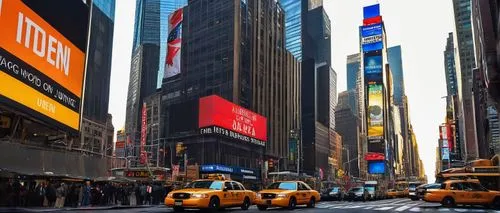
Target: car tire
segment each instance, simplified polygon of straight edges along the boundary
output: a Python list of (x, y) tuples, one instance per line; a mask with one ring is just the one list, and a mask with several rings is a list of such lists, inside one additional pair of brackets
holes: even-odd
[(184, 208), (182, 207), (173, 207), (174, 212), (184, 212)]
[(307, 205), (308, 208), (315, 208), (316, 202), (314, 197), (312, 197)]
[(442, 200), (441, 204), (446, 207), (453, 207), (455, 206), (455, 202), (453, 198), (451, 197), (446, 197)]
[(246, 196), (241, 207), (242, 210), (248, 210), (251, 204), (250, 201), (251, 200), (247, 197)]
[(267, 210), (268, 207), (263, 205), (257, 205), (258, 210), (263, 211)]
[(295, 209), (296, 205), (297, 205), (295, 197), (291, 197), (289, 201), (288, 208), (288, 210), (292, 210)]
[(491, 204), (492, 208), (493, 208), (497, 210), (500, 210), (500, 197), (495, 197), (495, 199), (493, 201), (492, 206)]
[(212, 197), (209, 202), (209, 205), (207, 210), (210, 212), (215, 212), (219, 210), (220, 206), (220, 202), (218, 197)]
[(415, 201), (420, 200), (416, 197), (411, 197), (412, 202), (413, 201)]

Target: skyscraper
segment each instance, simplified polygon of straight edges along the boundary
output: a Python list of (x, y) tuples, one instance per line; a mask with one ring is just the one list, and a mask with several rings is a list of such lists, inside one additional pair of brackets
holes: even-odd
[(394, 95), (394, 104), (397, 105), (401, 105), (403, 101), (403, 97), (405, 94), (404, 81), (404, 77), (402, 63), (402, 54), (401, 47), (402, 46), (398, 45), (393, 47), (389, 47), (387, 50), (387, 55), (388, 61), (392, 75)]
[(447, 39), (447, 42), (444, 53), (444, 58), (445, 74), (447, 90), (447, 100), (448, 106), (451, 106), (451, 97), (457, 95), (457, 79), (455, 65), (455, 58), (454, 49), (453, 34), (454, 33), (450, 32)]
[(93, 152), (111, 154), (113, 143), (114, 128), (111, 120), (111, 116), (108, 112), (110, 85), (112, 55), (114, 31), (115, 0), (93, 0), (89, 42), (89, 48), (87, 52), (88, 61), (86, 74), (83, 113), (82, 125), (79, 143), (72, 143), (75, 148), (85, 149)]
[(89, 43), (88, 60), (88, 65), (85, 84), (85, 93), (83, 114), (85, 118), (101, 123), (105, 123), (108, 112), (112, 55), (114, 31), (114, 22), (115, 0), (93, 0), (92, 17)]
[(188, 0), (161, 0), (160, 3), (160, 45), (159, 64), (158, 79), (157, 86), (161, 88), (161, 83), (165, 73), (165, 60), (167, 53), (167, 42), (169, 29), (168, 28), (169, 24), (168, 23), (168, 19), (171, 14), (177, 9), (181, 8), (187, 4)]
[(307, 12), (307, 1), (301, 0), (280, 0), (280, 3), (286, 15), (285, 18), (285, 39), (286, 49), (290, 51), (293, 55), (295, 57), (300, 61), (302, 60), (302, 19), (303, 11), (306, 10)]
[(144, 98), (152, 94), (156, 91), (159, 62), (160, 34), (160, 0), (137, 0), (136, 5), (135, 21), (133, 42), (131, 66), (128, 90), (126, 112), (125, 130), (132, 142), (138, 142), (140, 130), (140, 118), (142, 105)]
[(472, 97), (473, 68), (475, 68), (474, 49), (471, 18), (471, 0), (453, 0), (453, 4), (455, 21), (455, 31), (454, 44), (457, 49), (455, 57), (456, 65), (457, 81), (458, 103), (458, 114), (460, 137), (461, 155), (464, 160), (470, 159), (474, 159), (478, 157), (478, 147), (476, 139), (476, 130)]
[[(355, 53), (357, 54), (348, 55), (347, 58), (347, 90), (350, 94), (349, 94), (349, 105), (354, 113), (356, 114), (360, 113), (358, 112), (359, 98), (359, 82), (361, 67), (361, 58), (359, 53)], [(350, 93), (354, 93), (354, 95), (353, 95)]]
[(358, 147), (360, 138), (360, 120), (352, 110), (352, 108), (349, 104), (349, 94), (348, 90), (343, 92), (339, 93), (339, 101), (336, 107), (336, 111), (335, 115), (336, 119), (336, 127), (335, 131), (342, 136), (343, 147), (346, 149), (342, 153), (343, 166), (344, 171), (350, 172), (350, 175), (354, 177), (360, 177), (359, 161), (357, 160), (359, 155), (358, 151)]

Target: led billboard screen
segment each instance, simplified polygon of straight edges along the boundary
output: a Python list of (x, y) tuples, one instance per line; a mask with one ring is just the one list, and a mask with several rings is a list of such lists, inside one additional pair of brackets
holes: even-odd
[(373, 56), (365, 56), (364, 59), (364, 69), (365, 75), (377, 74), (381, 75), (382, 71), (382, 56), (380, 55), (377, 55)]
[(382, 85), (380, 84), (369, 84), (368, 87), (368, 139), (370, 140), (374, 139), (378, 140), (383, 138), (384, 132), (383, 102)]
[(363, 18), (365, 19), (374, 17), (379, 16), (380, 16), (380, 5), (378, 4), (373, 5), (367, 6), (363, 8)]
[(384, 174), (385, 172), (385, 165), (384, 161), (369, 161), (368, 164), (368, 173), (371, 174)]
[(375, 24), (381, 23), (382, 21), (382, 16), (375, 16), (375, 17), (363, 19), (363, 25), (365, 26)]
[[(49, 3), (35, 0), (16, 0), (12, 1), (0, 1), (0, 26), (3, 30), (0, 34), (0, 83), (0, 102), (15, 108), (48, 123), (76, 134), (80, 127), (80, 112), (83, 86), (85, 54), (88, 23), (88, 7), (80, 0), (56, 1), (59, 5), (55, 7)], [(61, 11), (61, 8), (69, 8), (70, 11)], [(70, 18), (71, 22), (65, 21)]]
[(361, 33), (362, 37), (367, 37), (371, 36), (382, 35), (382, 24), (375, 24), (367, 26), (362, 26), (361, 29)]
[(165, 78), (167, 78), (180, 74), (181, 70), (181, 63), (182, 31), (183, 11), (182, 7), (172, 13), (169, 17), (169, 31), (167, 45), (167, 53), (165, 67)]
[(267, 141), (267, 119), (260, 115), (215, 95), (204, 97), (199, 99), (199, 122), (200, 134), (217, 134), (226, 136), (259, 145), (265, 146), (265, 142)]

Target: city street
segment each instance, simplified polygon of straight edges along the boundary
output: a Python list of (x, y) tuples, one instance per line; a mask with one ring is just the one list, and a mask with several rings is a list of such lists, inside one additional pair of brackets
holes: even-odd
[[(316, 208), (312, 209), (300, 207), (292, 211), (295, 212), (353, 212), (428, 212), (483, 212), (500, 213), (498, 210), (486, 209), (479, 206), (469, 207), (471, 206), (459, 206), (455, 208), (445, 208), (438, 204), (433, 204), (422, 201), (411, 201), (410, 199), (403, 198), (399, 199), (393, 199), (365, 202), (330, 201), (322, 202), (317, 204)], [(106, 212), (124, 213), (127, 212), (173, 212), (173, 210), (165, 207), (152, 207), (148, 208), (119, 209), (111, 210), (106, 210)], [(244, 211), (238, 208), (228, 209), (223, 212), (261, 212), (253, 205), (248, 211)], [(267, 210), (270, 212), (289, 212), (289, 210), (279, 208)], [(86, 210), (84, 211), (71, 211), (74, 212), (80, 212), (84, 213), (95, 212), (99, 212)], [(189, 212), (198, 212), (196, 211), (186, 211)]]

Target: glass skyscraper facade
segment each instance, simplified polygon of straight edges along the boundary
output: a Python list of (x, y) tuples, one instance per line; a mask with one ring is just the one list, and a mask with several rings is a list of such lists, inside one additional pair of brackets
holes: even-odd
[(402, 105), (403, 101), (404, 91), (405, 91), (404, 86), (403, 70), (402, 63), (402, 57), (401, 46), (399, 45), (397, 46), (391, 47), (387, 49), (388, 59), (389, 64), (392, 75), (394, 94), (394, 103), (397, 105)]
[(164, 67), (167, 51), (167, 42), (169, 29), (168, 28), (169, 24), (168, 23), (168, 19), (171, 13), (178, 9), (187, 5), (187, 0), (161, 0), (160, 5), (160, 46), (159, 67), (157, 87), (161, 87), (161, 83), (164, 75), (165, 65)]
[(115, 0), (94, 0), (92, 1), (94, 5), (95, 6), (96, 6), (110, 19), (114, 22), (115, 12)]
[(280, 0), (280, 4), (285, 12), (285, 43), (286, 49), (292, 53), (299, 61), (302, 60), (302, 20), (301, 16), (302, 16), (303, 0)]
[(133, 43), (133, 47), (132, 51), (134, 51), (142, 44), (154, 44), (159, 45), (160, 39), (160, 0), (137, 0), (136, 4), (135, 21), (134, 34)]

